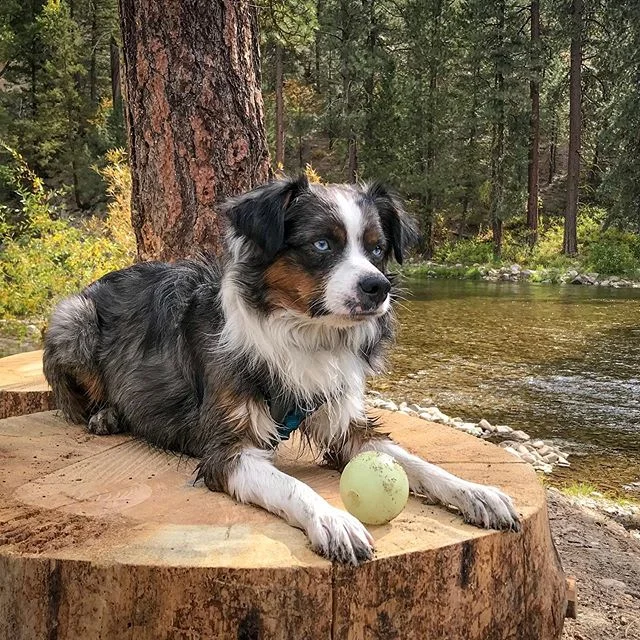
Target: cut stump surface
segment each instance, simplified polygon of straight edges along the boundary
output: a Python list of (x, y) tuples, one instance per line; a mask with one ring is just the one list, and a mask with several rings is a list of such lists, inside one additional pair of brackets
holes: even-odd
[[(499, 533), (465, 525), (457, 514), (412, 496), (405, 511), (389, 525), (370, 527), (376, 546), (376, 559), (357, 568), (333, 565), (312, 552), (303, 533), (266, 512), (192, 484), (194, 461), (158, 451), (126, 436), (93, 436), (60, 420), (53, 411), (0, 420), (0, 639), (112, 639), (122, 640), (195, 639), (503, 640), (554, 640), (559, 638), (565, 611), (565, 579), (550, 536), (544, 492), (532, 469), (496, 446), (446, 427), (396, 413), (378, 412), (383, 428), (410, 450), (467, 479), (498, 486), (513, 496), (523, 519), (523, 533)], [(338, 474), (297, 453), (295, 441), (281, 450), (277, 465), (310, 485), (335, 506), (341, 507)]]
[(50, 410), (55, 408), (52, 392), (44, 377), (42, 370), (42, 350), (16, 354), (8, 357), (0, 358), (0, 418), (22, 415)]

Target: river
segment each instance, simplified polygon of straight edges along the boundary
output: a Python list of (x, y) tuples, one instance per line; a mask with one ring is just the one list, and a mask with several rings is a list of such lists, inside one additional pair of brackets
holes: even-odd
[(595, 287), (475, 282), (471, 281), (416, 279), (405, 283), (408, 289), (401, 303), (399, 343), (392, 353), (389, 374), (374, 381), (372, 387), (393, 398), (419, 402), (429, 396), (446, 414), (476, 421), (483, 417), (494, 423), (524, 430), (533, 437), (552, 439), (571, 453), (572, 468), (553, 472), (554, 482), (585, 481), (605, 489), (618, 490), (626, 483), (640, 480), (640, 290)]

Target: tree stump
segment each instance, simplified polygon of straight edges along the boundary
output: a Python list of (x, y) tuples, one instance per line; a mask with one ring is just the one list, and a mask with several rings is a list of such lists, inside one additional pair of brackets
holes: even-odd
[(42, 351), (33, 351), (13, 355), (0, 359), (0, 418), (15, 416), (50, 410), (55, 408), (53, 394), (44, 377), (42, 370)]
[[(550, 640), (559, 638), (565, 610), (565, 579), (550, 536), (544, 491), (531, 468), (494, 445), (445, 427), (397, 413), (377, 412), (384, 427), (404, 446), (466, 479), (497, 485), (513, 496), (524, 521), (520, 534), (482, 530), (465, 524), (456, 513), (411, 496), (406, 510), (388, 525), (369, 527), (376, 544), (376, 559), (357, 568), (333, 565), (312, 552), (303, 533), (257, 507), (239, 505), (227, 496), (192, 484), (195, 461), (160, 451), (127, 436), (93, 436), (48, 412), (0, 420), (0, 505), (0, 637), (13, 640), (114, 638), (118, 640), (201, 639), (291, 639)], [(309, 484), (333, 504), (341, 508), (338, 473), (317, 465), (293, 443), (282, 447), (277, 465)]]

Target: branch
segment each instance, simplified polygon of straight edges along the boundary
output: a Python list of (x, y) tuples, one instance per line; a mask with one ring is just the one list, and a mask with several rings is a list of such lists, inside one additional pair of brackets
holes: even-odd
[(4, 65), (0, 71), (0, 78), (2, 78), (7, 70), (8, 70), (11, 64), (14, 60), (15, 59), (9, 59)]

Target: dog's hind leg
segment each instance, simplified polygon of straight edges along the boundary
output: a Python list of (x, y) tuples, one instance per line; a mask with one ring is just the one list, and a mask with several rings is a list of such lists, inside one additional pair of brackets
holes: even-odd
[(81, 424), (86, 424), (93, 409), (102, 405), (105, 399), (102, 383), (95, 360), (95, 353), (99, 337), (99, 326), (94, 302), (80, 293), (60, 302), (53, 313), (46, 331), (44, 341), (43, 367), (45, 376), (52, 388), (56, 404), (67, 420)]
[(121, 421), (115, 409), (111, 407), (107, 407), (100, 410), (91, 417), (88, 422), (88, 431), (97, 435), (108, 435), (118, 433), (125, 430)]

